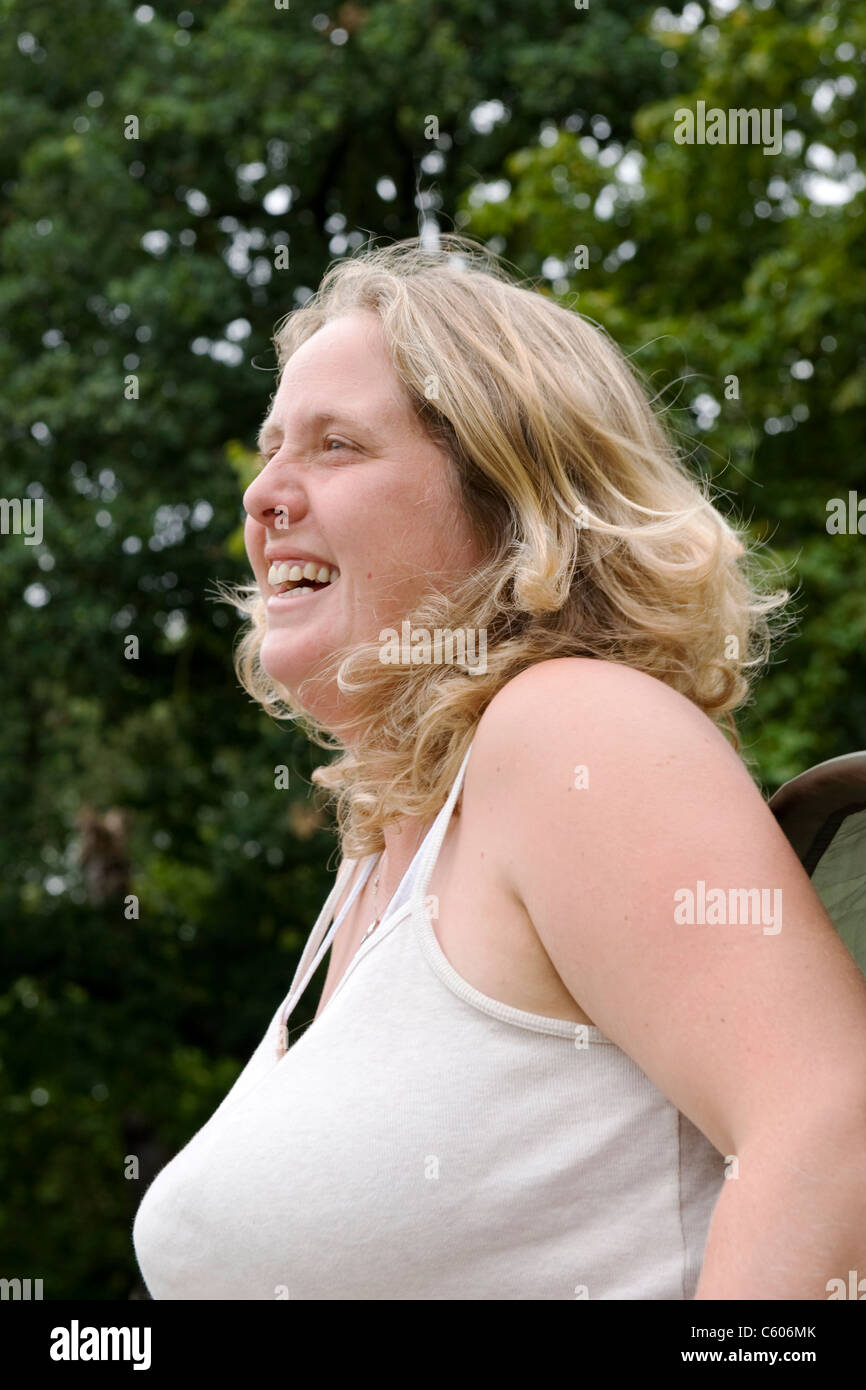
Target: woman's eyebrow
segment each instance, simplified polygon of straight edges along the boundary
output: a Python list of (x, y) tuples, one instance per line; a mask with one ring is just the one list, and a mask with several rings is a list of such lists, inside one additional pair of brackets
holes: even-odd
[[(364, 420), (348, 412), (326, 410), (328, 411), (318, 411), (308, 416), (300, 422), (302, 432), (317, 426), (329, 424), (344, 424), (353, 429), (369, 433), (370, 427)], [(273, 438), (281, 438), (283, 434), (282, 427), (270, 419), (266, 419), (261, 428), (257, 440), (257, 448), (263, 452), (267, 444)]]

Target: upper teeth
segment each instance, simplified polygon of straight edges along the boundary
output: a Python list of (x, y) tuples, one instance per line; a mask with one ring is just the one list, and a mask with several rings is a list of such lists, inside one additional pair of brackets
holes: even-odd
[(320, 583), (326, 583), (333, 582), (338, 576), (339, 572), (338, 568), (332, 568), (309, 561), (303, 566), (286, 562), (272, 564), (269, 569), (267, 579), (269, 585), (275, 585), (289, 581), (296, 582), (304, 579)]

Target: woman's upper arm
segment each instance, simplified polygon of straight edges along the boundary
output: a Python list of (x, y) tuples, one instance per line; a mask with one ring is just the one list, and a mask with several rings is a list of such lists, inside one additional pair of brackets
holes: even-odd
[[(760, 1127), (796, 1120), (814, 1100), (829, 1108), (861, 1103), (866, 1092), (866, 982), (837, 935), (799, 861), (741, 760), (712, 723), (682, 695), (631, 668), (585, 658), (539, 663), (507, 684), (484, 713), (473, 748), (479, 792), (498, 809), (500, 869), (528, 914), (555, 968), (580, 1007), (621, 1047), (724, 1154), (737, 1153)], [(711, 890), (723, 910), (713, 923)]]

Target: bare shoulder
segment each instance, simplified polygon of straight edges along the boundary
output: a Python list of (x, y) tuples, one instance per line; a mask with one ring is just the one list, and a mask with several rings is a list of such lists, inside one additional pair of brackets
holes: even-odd
[(584, 780), (592, 778), (592, 761), (599, 772), (617, 766), (620, 786), (624, 780), (636, 794), (644, 783), (653, 779), (660, 763), (687, 760), (693, 775), (728, 778), (765, 804), (746, 766), (718, 727), (688, 698), (656, 678), (621, 663), (576, 657), (539, 662), (512, 679), (496, 694), (480, 720), (473, 749), (476, 780), (511, 784), (515, 794), (530, 784), (540, 788), (565, 778), (570, 785), (575, 768), (583, 768)]
[[(616, 1041), (723, 1153), (733, 1153), (776, 1114), (793, 1114), (809, 1094), (843, 1108), (862, 1088), (860, 1056), (866, 1044), (866, 992), (861, 974), (841, 943), (802, 866), (743, 761), (711, 719), (674, 689), (631, 668), (583, 658), (538, 663), (499, 690), (478, 724), (465, 787), (493, 835), (498, 879), (526, 914), (566, 990), (609, 1039)], [(802, 1030), (804, 1016), (821, 1020), (820, 1057)]]
[(564, 713), (574, 701), (590, 705), (600, 697), (606, 701), (612, 698), (626, 704), (632, 709), (663, 707), (700, 712), (691, 702), (665, 682), (624, 663), (585, 657), (567, 657), (542, 661), (532, 665), (507, 682), (492, 700), (485, 714), (496, 709), (500, 718), (505, 717), (509, 711), (518, 712), (525, 702), (543, 701), (554, 710), (565, 705)]
[(467, 791), (497, 808), (500, 843), (513, 888), (528, 853), (535, 853), (542, 838), (549, 854), (574, 857), (578, 836), (581, 851), (607, 876), (618, 872), (625, 844), (636, 846), (631, 855), (653, 854), (697, 833), (711, 837), (717, 847), (760, 832), (764, 847), (793, 855), (750, 771), (720, 729), (690, 699), (655, 678), (626, 665), (587, 658), (568, 658), (537, 663), (507, 683), (495, 696), (479, 722), (467, 773)]

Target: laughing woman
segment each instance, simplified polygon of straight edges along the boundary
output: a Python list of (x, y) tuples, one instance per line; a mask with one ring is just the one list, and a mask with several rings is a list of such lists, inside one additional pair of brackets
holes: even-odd
[[(623, 356), (597, 327), (508, 275), (480, 246), (450, 235), (432, 252), (413, 241), (373, 248), (331, 266), (317, 294), (277, 331), (280, 376), (260, 438), (263, 467), (245, 494), (247, 548), (256, 584), (242, 595), (251, 622), (238, 656), (246, 688), (340, 756), (314, 775), (334, 795), (343, 861), (290, 988), (251, 1059), (213, 1116), (149, 1186), (134, 1222), (134, 1249), (155, 1299), (470, 1300), (825, 1299), (827, 1281), (866, 1264), (861, 1156), (866, 1138), (866, 987), (740, 755), (732, 712), (746, 701), (786, 596), (762, 593), (746, 542), (676, 455)], [(329, 968), (314, 1022), (299, 1036), (288, 1027), (292, 1011), (329, 948)], [(773, 904), (773, 912), (705, 912), (710, 889), (730, 905)], [(395, 631), (409, 660), (384, 660)]]

